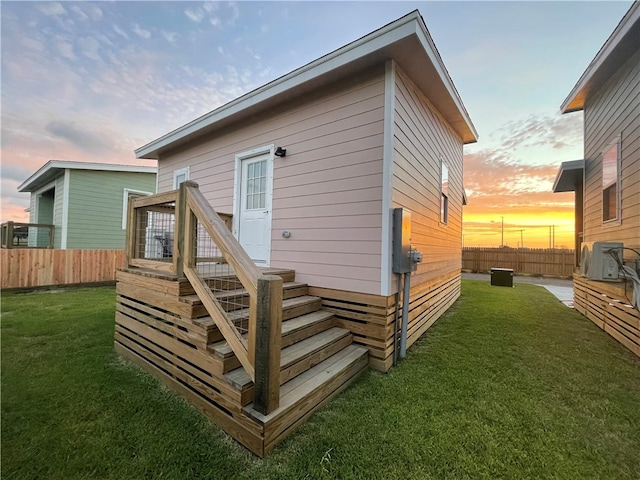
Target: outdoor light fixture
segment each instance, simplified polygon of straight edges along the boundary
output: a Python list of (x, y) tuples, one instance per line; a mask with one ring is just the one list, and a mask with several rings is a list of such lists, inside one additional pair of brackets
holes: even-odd
[(280, 147), (277, 147), (274, 153), (275, 156), (281, 157), (285, 157), (286, 155), (286, 149), (283, 148), (279, 146)]

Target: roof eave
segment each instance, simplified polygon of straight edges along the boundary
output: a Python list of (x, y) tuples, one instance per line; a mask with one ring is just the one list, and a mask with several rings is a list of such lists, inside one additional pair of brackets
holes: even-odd
[(634, 37), (640, 29), (640, 2), (634, 1), (630, 8), (591, 62), (576, 84), (561, 105), (560, 109), (562, 114), (583, 110), (585, 101), (588, 94), (597, 82), (599, 73), (606, 67), (605, 63), (615, 50), (619, 48), (623, 41), (629, 36)]
[(451, 80), (419, 13), (415, 11), (367, 35), (232, 101), (204, 115), (135, 150), (136, 158), (159, 159), (161, 152), (172, 148), (205, 129), (212, 128), (218, 123), (231, 120), (251, 108), (257, 109), (289, 91), (328, 76), (342, 68), (371, 56), (385, 49), (391, 49), (394, 44), (405, 41), (413, 36), (419, 40), (431, 63), (437, 71), (441, 82), (446, 89), (458, 113), (454, 127), (460, 134), (464, 144), (476, 142), (478, 137), (474, 126)]
[(80, 170), (91, 170), (114, 171), (137, 173), (148, 173), (157, 174), (157, 167), (117, 164), (66, 161), (62, 160), (50, 160), (29, 177), (21, 184), (17, 188), (18, 192), (30, 192), (39, 189), (45, 184), (51, 181), (56, 177), (64, 172), (65, 169)]
[(585, 164), (585, 159), (563, 162), (559, 168), (552, 189), (553, 193), (557, 193), (575, 191), (580, 183), (583, 181)]

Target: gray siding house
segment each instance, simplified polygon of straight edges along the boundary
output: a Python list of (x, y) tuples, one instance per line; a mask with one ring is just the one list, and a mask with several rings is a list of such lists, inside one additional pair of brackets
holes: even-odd
[[(128, 199), (134, 196), (150, 195), (156, 192), (156, 167), (135, 166), (51, 160), (32, 175), (18, 187), (18, 192), (31, 192), (30, 207), (30, 223), (54, 225), (54, 248), (65, 249), (123, 249), (125, 242)], [(41, 240), (37, 234), (29, 237), (29, 246), (37, 246)]]
[[(584, 116), (584, 159), (565, 162), (561, 165), (553, 188), (554, 192), (575, 191), (575, 215), (576, 247), (579, 257), (580, 270), (574, 275), (576, 308), (619, 341), (640, 356), (640, 314), (637, 310), (640, 300), (634, 297), (630, 274), (622, 273), (622, 263), (633, 268), (640, 257), (640, 2), (634, 2), (629, 10), (593, 60), (561, 106), (562, 113), (582, 111)], [(612, 262), (612, 253), (617, 257), (614, 277), (603, 282), (595, 271), (589, 272), (589, 265), (596, 265), (596, 255)], [(609, 242), (603, 252), (594, 247), (594, 242)]]

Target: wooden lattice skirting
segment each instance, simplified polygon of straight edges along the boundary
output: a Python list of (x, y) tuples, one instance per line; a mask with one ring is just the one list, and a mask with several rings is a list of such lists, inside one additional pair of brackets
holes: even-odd
[(585, 316), (635, 354), (640, 357), (640, 312), (629, 305), (626, 297), (631, 295), (630, 289), (622, 283), (610, 283), (591, 281), (577, 274), (574, 277), (574, 308)]

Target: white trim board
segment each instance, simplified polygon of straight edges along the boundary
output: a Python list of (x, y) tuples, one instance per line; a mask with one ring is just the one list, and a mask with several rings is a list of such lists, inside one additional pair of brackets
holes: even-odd
[(392, 223), (392, 190), (394, 151), (395, 105), (396, 67), (393, 59), (385, 63), (385, 86), (384, 109), (383, 163), (382, 196), (382, 209), (381, 216), (382, 228), (381, 251), (381, 272), (380, 281), (381, 295), (388, 296), (392, 294), (392, 247), (393, 240)]

